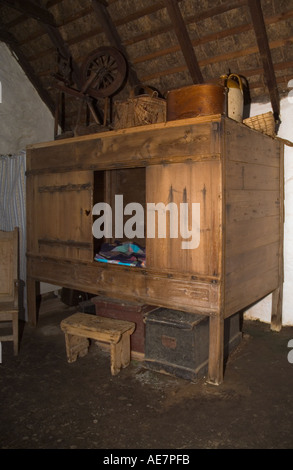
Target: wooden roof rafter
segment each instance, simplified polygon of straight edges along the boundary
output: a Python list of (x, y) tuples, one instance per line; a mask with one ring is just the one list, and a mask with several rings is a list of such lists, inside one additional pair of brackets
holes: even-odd
[[(237, 59), (241, 57), (246, 57), (250, 55), (255, 54), (259, 51), (257, 46), (252, 46), (250, 47), (230, 52), (224, 52), (223, 54), (217, 55), (200, 60), (199, 62), (200, 68), (214, 63), (221, 63), (225, 61), (229, 61), (233, 59)], [(178, 73), (187, 70), (187, 65), (182, 65), (164, 70), (158, 71), (154, 73), (146, 75), (141, 77), (142, 82), (146, 81), (166, 75)], [(284, 45), (288, 43), (293, 43), (293, 36), (289, 36), (289, 37), (282, 39), (277, 40), (270, 43), (270, 48), (272, 49), (277, 48)]]
[(253, 25), (258, 47), (262, 62), (264, 71), (265, 78), (269, 93), (273, 112), (276, 120), (279, 120), (280, 108), (280, 99), (278, 89), (277, 82), (274, 70), (268, 38), (263, 14), (260, 0), (246, 0), (250, 11), (251, 19)]
[(106, 35), (109, 42), (117, 49), (122, 53), (127, 61), (128, 65), (128, 79), (131, 87), (141, 86), (141, 83), (137, 76), (137, 75), (131, 64), (126, 50), (122, 43), (121, 39), (115, 26), (108, 12), (107, 7), (107, 2), (104, 0), (92, 0), (92, 6), (100, 25), (100, 26)]
[(55, 21), (53, 15), (47, 10), (39, 6), (38, 4), (31, 0), (26, 0), (25, 2), (21, 0), (2, 0), (2, 3), (4, 3), (8, 6), (22, 13), (26, 16), (33, 18), (42, 23), (51, 25), (51, 26), (55, 25)]
[(48, 35), (50, 37), (51, 41), (63, 58), (71, 63), (72, 71), (72, 76), (74, 81), (78, 87), (81, 87), (81, 81), (79, 68), (74, 61), (67, 45), (63, 39), (61, 33), (60, 33), (53, 16), (48, 10), (39, 6), (35, 1), (31, 0), (26, 0), (25, 2), (18, 0), (2, 0), (6, 5), (20, 12), (28, 17), (33, 18), (40, 22), (45, 31)]
[(183, 18), (177, 0), (164, 0), (168, 13), (172, 23), (183, 55), (193, 82), (195, 84), (199, 83), (203, 83), (203, 77), (195, 54), (188, 32)]
[[(191, 16), (185, 18), (185, 24), (188, 25), (194, 23), (222, 14), (226, 12), (245, 5), (247, 0), (242, 0), (234, 1), (236, 0), (229, 1), (229, 0), (224, 3), (208, 9)], [(125, 45), (130, 45), (147, 39), (170, 31), (173, 27), (173, 24), (169, 24), (164, 27), (161, 27), (154, 31), (137, 35), (131, 38), (125, 40)], [(114, 24), (124, 24), (125, 18), (118, 21)]]

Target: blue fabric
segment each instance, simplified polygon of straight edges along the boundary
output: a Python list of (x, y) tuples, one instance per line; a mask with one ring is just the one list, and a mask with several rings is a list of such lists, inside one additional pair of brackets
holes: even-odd
[(116, 264), (130, 266), (145, 267), (145, 250), (138, 245), (134, 243), (130, 243), (126, 242), (122, 243), (116, 242), (113, 244), (106, 243), (102, 244), (101, 248), (98, 254), (96, 254), (94, 260), (102, 262)]

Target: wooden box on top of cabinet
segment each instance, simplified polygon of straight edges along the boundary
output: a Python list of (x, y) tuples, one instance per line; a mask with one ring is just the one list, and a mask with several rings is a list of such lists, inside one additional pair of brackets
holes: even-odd
[[(223, 116), (215, 115), (132, 128), (30, 146), (27, 150), (27, 218), (28, 300), (30, 321), (36, 324), (35, 281), (42, 281), (113, 298), (138, 301), (146, 304), (194, 313), (208, 315), (210, 320), (209, 381), (218, 384), (222, 379), (223, 335), (224, 319), (273, 292), (272, 325), (278, 330), (281, 322), (283, 214), (283, 147), (281, 142)], [(111, 265), (94, 261), (94, 255), (99, 249), (100, 241), (93, 237), (92, 228), (93, 223), (92, 208), (98, 202), (108, 202), (112, 208), (116, 194), (122, 195), (126, 204), (131, 201), (140, 203), (145, 213), (145, 237), (137, 240), (146, 250), (146, 265), (142, 268)], [(179, 209), (181, 203), (188, 203), (189, 232), (193, 234), (195, 243), (185, 250), (182, 243), (188, 241), (178, 219), (178, 237), (173, 237), (170, 232), (171, 217), (166, 217), (166, 236), (160, 238), (158, 232), (151, 236), (147, 232), (151, 203), (175, 204)], [(191, 212), (192, 203), (196, 208), (195, 215), (199, 222), (193, 232)], [(124, 215), (124, 223), (130, 217)]]

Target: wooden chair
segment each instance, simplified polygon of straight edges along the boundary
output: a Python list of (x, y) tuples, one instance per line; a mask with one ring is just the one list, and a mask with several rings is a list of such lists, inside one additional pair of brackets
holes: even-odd
[(5, 341), (13, 341), (14, 349), (14, 355), (18, 355), (18, 344), (19, 340), (18, 323), (19, 318), (18, 295), (18, 228), (16, 228), (12, 231), (0, 231), (0, 322), (12, 322), (12, 334), (8, 334), (0, 335), (0, 342)]

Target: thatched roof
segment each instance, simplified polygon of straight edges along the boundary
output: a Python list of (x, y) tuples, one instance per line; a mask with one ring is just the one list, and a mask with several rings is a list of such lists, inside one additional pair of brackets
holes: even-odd
[[(288, 82), (293, 76), (293, 0), (87, 0), (0, 0), (0, 39), (8, 44), (41, 96), (54, 114), (57, 100), (62, 94), (56, 86), (56, 76), (63, 77), (57, 83), (80, 92), (87, 82), (86, 74), (91, 68), (91, 54), (103, 47), (111, 47), (126, 59), (127, 73), (123, 68), (123, 64), (117, 64), (122, 76), (114, 78), (121, 83), (120, 88), (111, 94), (111, 101), (126, 99), (134, 87), (149, 86), (155, 88), (163, 97), (170, 90), (198, 83), (217, 83), (221, 75), (230, 72), (244, 76), (248, 82), (249, 99), (254, 102), (271, 102), (274, 113), (278, 116), (280, 98), (289, 94)], [(73, 128), (81, 100), (66, 92), (65, 130)], [(105, 98), (97, 96), (94, 100), (102, 123)], [(88, 57), (90, 62), (83, 65)], [(100, 84), (95, 87), (99, 90)]]

